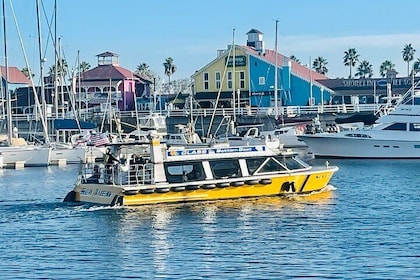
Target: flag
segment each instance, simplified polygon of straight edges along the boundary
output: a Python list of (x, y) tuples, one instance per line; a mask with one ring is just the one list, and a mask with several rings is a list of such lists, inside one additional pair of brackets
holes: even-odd
[(95, 146), (101, 146), (110, 143), (107, 133), (104, 133), (100, 134), (91, 134), (90, 139), (91, 144)]

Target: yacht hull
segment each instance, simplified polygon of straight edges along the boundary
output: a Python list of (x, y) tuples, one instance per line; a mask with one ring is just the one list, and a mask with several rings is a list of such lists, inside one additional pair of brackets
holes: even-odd
[(339, 137), (333, 134), (331, 135), (309, 135), (299, 136), (299, 138), (305, 142), (316, 157), (358, 158), (374, 158), (381, 159), (390, 158), (411, 159), (420, 158), (420, 140), (409, 139), (403, 140), (382, 139), (368, 138), (359, 138)]

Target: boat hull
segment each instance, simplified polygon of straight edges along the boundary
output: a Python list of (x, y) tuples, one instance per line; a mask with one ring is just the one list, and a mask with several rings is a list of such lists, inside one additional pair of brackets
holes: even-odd
[(371, 138), (356, 138), (332, 137), (320, 134), (322, 135), (310, 135), (300, 136), (300, 139), (305, 142), (316, 157), (358, 158), (368, 158), (387, 159), (391, 158), (412, 159), (420, 158), (420, 141), (408, 139), (404, 140), (379, 139)]
[(15, 147), (1, 147), (0, 152), (3, 157), (3, 162), (4, 166), (9, 167), (13, 166), (19, 162), (23, 162), (25, 167), (35, 167), (48, 166), (50, 161), (51, 152), (51, 148), (46, 147), (28, 146), (19, 146)]
[[(65, 201), (92, 203), (106, 205), (125, 205), (129, 206), (153, 204), (168, 203), (180, 203), (198, 201), (206, 201), (227, 199), (248, 198), (266, 196), (274, 196), (292, 194), (300, 194), (309, 193), (321, 190), (327, 186), (332, 176), (339, 168), (333, 166), (324, 168), (316, 168), (302, 172), (297, 172), (293, 174), (287, 174), (259, 177), (238, 178), (234, 181), (224, 181), (218, 180), (194, 182), (194, 189), (187, 184), (162, 184), (154, 186), (149, 186), (149, 192), (145, 192), (144, 186), (140, 187), (97, 184), (79, 183), (67, 197)], [(185, 186), (185, 190), (181, 189)]]

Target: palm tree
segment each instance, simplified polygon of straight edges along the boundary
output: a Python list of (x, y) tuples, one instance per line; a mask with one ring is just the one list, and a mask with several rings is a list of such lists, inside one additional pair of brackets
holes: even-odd
[(84, 61), (82, 61), (79, 66), (80, 72), (82, 72), (82, 73), (90, 69), (91, 67), (91, 66), (88, 62)]
[[(30, 78), (30, 71), (28, 67), (23, 67), (25, 68), (22, 68), (21, 72), (28, 78)], [(32, 78), (36, 75), (33, 73), (31, 73)]]
[(381, 77), (385, 77), (386, 76), (388, 71), (395, 71), (395, 64), (394, 64), (389, 60), (387, 60), (383, 62), (380, 67), (380, 73)]
[(149, 65), (145, 63), (141, 63), (136, 67), (137, 72), (146, 77), (150, 79), (151, 81), (154, 77), (154, 74), (150, 69)]
[(343, 57), (345, 66), (349, 66), (350, 70), (349, 78), (352, 78), (352, 67), (354, 67), (359, 60), (359, 54), (357, 54), (357, 52), (355, 48), (350, 48), (346, 51), (345, 52), (345, 56)]
[(168, 57), (163, 64), (163, 65), (165, 69), (165, 75), (167, 75), (169, 79), (169, 84), (170, 86), (171, 76), (176, 70), (177, 69), (173, 62), (173, 58), (172, 57)]
[(300, 60), (296, 57), (296, 56), (292, 55), (290, 56), (290, 60), (292, 60), (299, 64), (301, 64)]
[(407, 62), (407, 75), (410, 75), (410, 65), (409, 67), (410, 62), (414, 60), (414, 53), (417, 51), (412, 47), (411, 43), (405, 45), (402, 51), (402, 56), (404, 61)]
[(312, 68), (315, 69), (316, 72), (325, 75), (328, 71), (327, 67), (326, 69), (326, 64), (328, 64), (327, 60), (324, 58), (320, 56), (321, 57), (316, 58), (313, 62)]
[(413, 67), (414, 75), (416, 75), (419, 71), (420, 73), (420, 58), (419, 58), (414, 62)]
[[(59, 76), (65, 76), (68, 72), (68, 65), (65, 59), (61, 59), (57, 61), (57, 72)], [(51, 76), (54, 76), (55, 74), (55, 65), (54, 65), (49, 68), (49, 73), (47, 73)]]
[(363, 60), (359, 65), (357, 69), (357, 73), (354, 75), (362, 78), (371, 78), (373, 75), (373, 70), (372, 66), (367, 60)]

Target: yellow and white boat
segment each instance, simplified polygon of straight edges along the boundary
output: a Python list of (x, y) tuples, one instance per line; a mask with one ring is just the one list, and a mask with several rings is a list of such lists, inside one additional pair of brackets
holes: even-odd
[(339, 169), (335, 166), (324, 166), (312, 167), (287, 150), (272, 150), (263, 145), (228, 147), (215, 147), (179, 148), (169, 149), (157, 139), (152, 138), (147, 149), (147, 153), (142, 153), (140, 147), (132, 143), (112, 145), (108, 148), (115, 150), (114, 155), (109, 157), (109, 161), (102, 164), (83, 163), (76, 185), (73, 190), (69, 192), (64, 201), (92, 203), (106, 205), (139, 205), (163, 203), (172, 203), (272, 196), (291, 194), (305, 194), (321, 190), (328, 185), (333, 174)]

